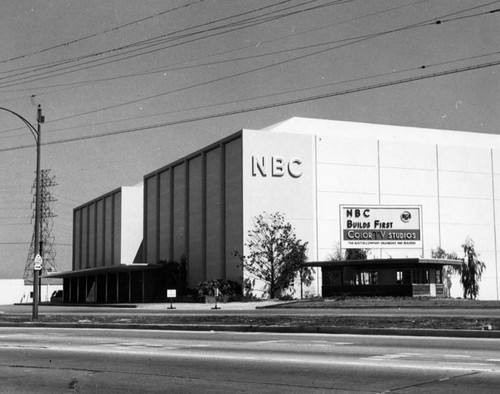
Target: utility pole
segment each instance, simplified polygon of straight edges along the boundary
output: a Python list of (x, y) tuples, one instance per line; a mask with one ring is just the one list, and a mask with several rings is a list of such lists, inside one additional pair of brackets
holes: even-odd
[(40, 168), (41, 152), (41, 125), (45, 119), (42, 113), (41, 105), (38, 105), (37, 112), (37, 127), (36, 150), (36, 184), (35, 215), (35, 248), (38, 248), (38, 252), (35, 258), (34, 265), (33, 294), (32, 321), (38, 321), (39, 291), (39, 275), (42, 265), (42, 247), (40, 233), (40, 224), (41, 203), (40, 199), (41, 193), (40, 187), (41, 181), (41, 172)]
[[(37, 157), (36, 174), (36, 184), (35, 233), (35, 247), (40, 248), (39, 241), (40, 243), (40, 165), (40, 157), (41, 135), (41, 124), (45, 122), (45, 118), (42, 114), (41, 106), (38, 104), (37, 113), (37, 129), (27, 120), (19, 114), (9, 109), (0, 106), (0, 110), (10, 113), (23, 121), (32, 134), (36, 142), (36, 153)], [(38, 301), (39, 303), (38, 288), (39, 271), (41, 268), (41, 256), (37, 255), (35, 258), (35, 265), (33, 287), (34, 285), (33, 300), (33, 309), (32, 320), (34, 321), (38, 320)]]

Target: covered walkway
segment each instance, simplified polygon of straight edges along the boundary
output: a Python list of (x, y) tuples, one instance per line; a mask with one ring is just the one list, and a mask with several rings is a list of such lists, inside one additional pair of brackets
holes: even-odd
[(161, 265), (135, 264), (123, 265), (49, 274), (46, 277), (63, 279), (63, 303), (132, 303), (153, 302), (163, 295), (164, 277)]

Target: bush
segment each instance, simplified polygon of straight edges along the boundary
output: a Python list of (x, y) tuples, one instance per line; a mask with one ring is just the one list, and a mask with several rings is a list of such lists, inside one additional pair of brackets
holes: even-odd
[(176, 261), (168, 261), (162, 260), (157, 263), (162, 266), (161, 274), (162, 289), (159, 291), (163, 293), (167, 289), (176, 289), (179, 296), (188, 295), (187, 282), (187, 261), (184, 255), (183, 257), (182, 255), (180, 263)]
[(242, 288), (240, 284), (230, 280), (226, 280), (219, 279), (215, 280), (211, 280), (200, 282), (196, 288), (198, 298), (202, 298), (205, 296), (215, 296), (215, 288), (219, 289), (220, 295), (228, 297), (229, 299), (233, 299), (242, 294)]

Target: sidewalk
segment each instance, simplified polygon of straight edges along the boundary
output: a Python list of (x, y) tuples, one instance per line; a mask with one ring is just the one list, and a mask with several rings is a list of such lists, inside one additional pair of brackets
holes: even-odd
[[(272, 307), (278, 306), (284, 304), (284, 302), (273, 300), (265, 300), (267, 301), (245, 302), (237, 302), (217, 303), (217, 307), (223, 310), (228, 310), (235, 311), (239, 310), (243, 311), (254, 310), (271, 306)], [(204, 311), (215, 307), (215, 303), (177, 303), (173, 302), (172, 305), (175, 309), (180, 311), (184, 310), (189, 311)], [(165, 303), (134, 304), (137, 309), (157, 310), (164, 310), (169, 308), (171, 304), (169, 302)]]

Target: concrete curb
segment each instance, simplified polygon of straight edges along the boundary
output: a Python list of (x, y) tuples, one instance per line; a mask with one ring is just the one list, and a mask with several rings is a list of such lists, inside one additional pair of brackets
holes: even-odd
[[(367, 306), (359, 305), (334, 305), (336, 306), (329, 305), (325, 306), (321, 305), (315, 305), (304, 307), (296, 307), (285, 304), (281, 304), (277, 305), (258, 306), (254, 309), (279, 309), (288, 310), (293, 309), (300, 310), (304, 309), (321, 310), (331, 310), (354, 309), (393, 309), (397, 310), (410, 309), (421, 309), (425, 310), (430, 309), (455, 310), (477, 310), (477, 306), (461, 306), (457, 305), (449, 306), (432, 306), (426, 305), (422, 306), (400, 305), (390, 305), (386, 306), (382, 305), (371, 305)], [(481, 309), (490, 310), (500, 310), (498, 306), (487, 306), (481, 306)]]
[(500, 338), (500, 331), (494, 330), (472, 330), (418, 329), (376, 328), (323, 327), (295, 326), (266, 326), (244, 325), (196, 325), (156, 324), (112, 323), (60, 323), (38, 322), (0, 322), (0, 327), (32, 327), (55, 328), (103, 329), (124, 329), (147, 330), (184, 331), (203, 331), (226, 332), (256, 332), (279, 333), (310, 334), (339, 334), (362, 335), (403, 336), (438, 337), (463, 338)]

